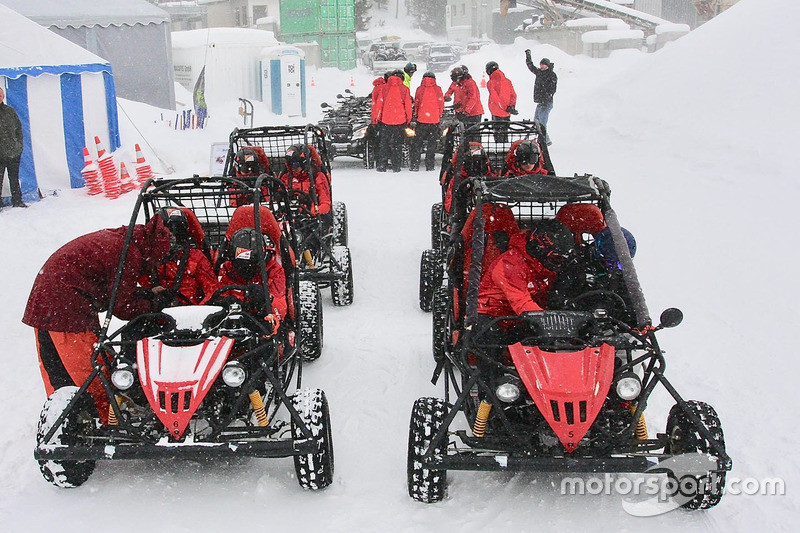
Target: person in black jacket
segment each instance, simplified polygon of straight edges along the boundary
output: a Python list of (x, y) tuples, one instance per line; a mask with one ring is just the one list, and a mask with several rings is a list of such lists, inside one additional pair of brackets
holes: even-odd
[[(535, 74), (536, 78), (534, 86), (534, 101), (537, 105), (534, 117), (534, 120), (542, 124), (546, 128), (549, 115), (553, 107), (553, 99), (557, 89), (557, 76), (553, 70), (554, 64), (547, 58), (542, 58), (538, 69), (533, 63), (530, 50), (526, 50), (526, 63), (529, 70)], [(547, 133), (546, 138), (547, 145), (551, 144), (549, 133)]]
[(3, 177), (7, 168), (8, 170), (12, 207), (28, 207), (23, 203), (19, 179), (20, 160), (23, 148), (23, 135), (21, 122), (15, 110), (5, 103), (5, 92), (0, 85), (0, 190), (2, 189)]

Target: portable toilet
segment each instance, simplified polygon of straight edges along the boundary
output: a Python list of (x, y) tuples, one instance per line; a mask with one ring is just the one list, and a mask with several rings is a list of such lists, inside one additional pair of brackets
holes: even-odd
[(274, 114), (290, 116), (306, 116), (306, 91), (305, 54), (300, 48), (285, 45), (265, 48), (262, 52), (260, 67), (261, 71), (261, 89), (262, 101), (268, 104), (270, 109)]

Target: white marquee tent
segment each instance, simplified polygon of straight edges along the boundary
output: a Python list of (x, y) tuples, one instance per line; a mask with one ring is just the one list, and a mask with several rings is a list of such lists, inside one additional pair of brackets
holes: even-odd
[(111, 64), (0, 4), (0, 82), (6, 91), (6, 103), (15, 109), (21, 120), (25, 139), (20, 171), (20, 179), (24, 201), (38, 200), (38, 190), (49, 191), (70, 187), (75, 188), (84, 186), (80, 170), (84, 167), (83, 146), (94, 147), (94, 137), (98, 135), (107, 150), (113, 150), (120, 146), (116, 96)]

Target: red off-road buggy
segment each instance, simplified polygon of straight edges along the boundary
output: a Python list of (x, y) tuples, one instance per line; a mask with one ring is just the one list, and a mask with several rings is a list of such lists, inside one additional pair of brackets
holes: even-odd
[[(149, 181), (140, 193), (130, 223), (108, 308), (112, 310), (135, 223), (148, 220), (162, 208), (189, 208), (203, 230), (196, 233), (197, 243), (213, 263), (215, 253), (226, 255), (225, 241), (235, 229), (253, 227), (260, 242), (266, 234), (276, 246), (275, 256), (283, 266), (288, 311), (277, 330), (244, 302), (269, 299), (264, 254), (258, 254), (259, 282), (219, 288), (207, 305), (178, 305), (137, 317), (113, 331), (110, 318), (104, 322), (92, 358), (95, 370), (79, 387), (60, 387), (47, 400), (41, 414), (34, 455), (46, 480), (62, 488), (82, 485), (94, 471), (96, 461), (126, 459), (256, 457), (293, 457), (298, 481), (303, 488), (322, 489), (332, 482), (334, 464), (328, 404), (323, 390), (303, 388), (301, 380), (304, 352), (317, 354), (321, 340), (321, 309), (315, 282), (300, 279), (291, 224), (280, 224), (267, 207), (253, 208), (261, 203), (260, 192), (268, 177), (260, 178), (251, 185), (232, 178), (196, 178)], [(111, 406), (102, 418), (87, 388), (94, 379), (102, 385)], [(288, 194), (273, 183), (272, 205), (288, 210)], [(250, 199), (238, 208), (233, 195)], [(246, 296), (242, 300), (225, 295), (233, 290)], [(172, 288), (180, 287), (180, 275)]]
[[(444, 398), (425, 397), (416, 401), (411, 414), (407, 467), (409, 496), (421, 502), (438, 502), (446, 496), (448, 470), (497, 470), (586, 473), (640, 473), (661, 467), (677, 479), (683, 508), (704, 509), (716, 505), (722, 496), (725, 474), (731, 467), (719, 418), (711, 406), (702, 402), (684, 400), (664, 375), (666, 360), (655, 335), (660, 329), (678, 325), (683, 317), (678, 309), (666, 309), (657, 325), (652, 324), (624, 235), (609, 200), (611, 194), (605, 181), (589, 176), (569, 178), (532, 175), (506, 178), (468, 178), (454, 198), (448, 222), (450, 229), (445, 251), (447, 273), (445, 283), (434, 290), (432, 303), (435, 370), (432, 382), (444, 381)], [(547, 310), (494, 318), (489, 323), (478, 312), (478, 290), (482, 274), (508, 241), (500, 236), (522, 231), (554, 217), (563, 204), (591, 203), (601, 210), (620, 260), (614, 284), (600, 283), (601, 277), (585, 276), (594, 286)], [(649, 436), (644, 418), (650, 394), (660, 384), (675, 400), (664, 432)], [(672, 465), (693, 457), (705, 458), (710, 465), (702, 471), (677, 469)], [(499, 339), (491, 334), (493, 326), (501, 322), (518, 337)], [(594, 246), (587, 234), (578, 246), (578, 254), (589, 255)], [(465, 416), (466, 426), (455, 423), (460, 412)], [(694, 492), (682, 491), (688, 485)]]
[[(309, 191), (290, 190), (290, 207), (293, 214), (293, 227), (297, 237), (300, 278), (316, 281), (321, 288), (329, 287), (334, 305), (338, 306), (351, 305), (354, 295), (352, 261), (348, 243), (348, 226), (346, 206), (343, 202), (332, 201), (330, 218), (317, 214), (313, 208), (318, 198), (313, 178)], [(234, 158), (241, 148), (255, 149), (268, 160), (269, 168), (265, 173), (271, 176), (278, 177), (286, 170), (284, 156), (291, 146), (304, 143), (310, 147), (311, 153), (306, 163), (306, 171), (313, 177), (318, 170), (324, 173), (332, 193), (330, 161), (324, 131), (316, 126), (269, 126), (247, 129), (236, 129), (230, 134), (229, 149), (224, 172), (225, 176), (236, 176)], [(265, 182), (264, 197), (270, 197), (270, 182)], [(255, 178), (240, 178), (251, 183)], [(283, 214), (275, 213), (280, 220)]]

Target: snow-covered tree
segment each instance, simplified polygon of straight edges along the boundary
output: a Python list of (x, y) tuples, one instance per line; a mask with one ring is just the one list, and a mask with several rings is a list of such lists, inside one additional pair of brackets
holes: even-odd
[(369, 13), (375, 3), (373, 0), (355, 0), (354, 4), (355, 10), (355, 27), (356, 31), (363, 31), (369, 28), (369, 23), (371, 19)]
[(409, 14), (412, 15), (417, 22), (419, 28), (432, 34), (445, 34), (445, 15), (447, 0), (406, 0), (405, 3)]

